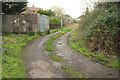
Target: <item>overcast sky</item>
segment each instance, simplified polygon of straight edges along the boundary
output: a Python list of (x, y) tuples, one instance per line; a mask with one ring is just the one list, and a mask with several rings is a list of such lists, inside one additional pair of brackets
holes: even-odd
[(83, 12), (85, 12), (86, 7), (87, 7), (91, 8), (92, 4), (91, 5), (91, 0), (26, 0), (29, 2), (28, 5), (29, 6), (35, 5), (33, 6), (37, 7), (42, 8), (46, 10), (46, 9), (50, 9), (51, 7), (55, 5), (56, 6), (58, 6), (64, 8), (64, 12), (65, 11), (67, 15), (68, 13), (71, 17), (76, 18), (83, 14)]

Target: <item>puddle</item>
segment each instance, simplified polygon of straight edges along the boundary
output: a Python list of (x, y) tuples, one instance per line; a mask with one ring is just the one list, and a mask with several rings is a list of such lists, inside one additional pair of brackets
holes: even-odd
[(57, 46), (61, 46), (65, 45), (65, 42), (61, 41), (57, 43)]
[(63, 57), (65, 56), (63, 55), (62, 55), (60, 53), (56, 55)]

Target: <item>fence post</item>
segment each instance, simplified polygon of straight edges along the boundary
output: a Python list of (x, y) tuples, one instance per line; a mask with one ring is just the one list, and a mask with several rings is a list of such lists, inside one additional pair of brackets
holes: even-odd
[(63, 27), (63, 21), (61, 17), (61, 27)]

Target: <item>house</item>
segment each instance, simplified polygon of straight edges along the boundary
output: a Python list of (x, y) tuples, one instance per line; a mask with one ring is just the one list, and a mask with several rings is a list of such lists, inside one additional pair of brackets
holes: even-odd
[(79, 16), (77, 19), (79, 21), (86, 16), (84, 15)]
[(39, 9), (44, 10), (42, 8), (34, 7), (34, 5), (31, 7), (26, 7), (26, 10), (20, 14), (36, 14), (36, 11)]

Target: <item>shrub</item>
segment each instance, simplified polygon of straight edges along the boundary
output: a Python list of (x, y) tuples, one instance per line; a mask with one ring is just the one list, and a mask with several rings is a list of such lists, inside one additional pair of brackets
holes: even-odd
[(47, 10), (42, 10), (38, 9), (36, 12), (36, 13), (43, 14), (49, 16), (55, 16), (55, 11), (54, 13), (51, 9)]
[(61, 25), (61, 21), (56, 17), (50, 17), (49, 19), (49, 23), (51, 28), (59, 28)]
[(36, 35), (35, 34), (35, 32), (31, 31), (30, 30), (27, 34), (30, 36)]
[[(118, 53), (119, 49), (117, 48), (118, 46), (119, 41), (117, 37), (118, 37), (118, 33), (120, 29), (118, 25), (119, 20), (118, 17), (118, 4), (113, 2), (114, 3), (107, 2), (105, 3), (100, 3), (96, 5), (94, 10), (88, 13), (80, 22), (80, 26), (78, 30), (78, 36), (80, 37), (76, 39), (81, 39), (85, 41), (85, 42), (90, 49), (91, 47), (91, 50), (103, 52), (106, 52), (110, 54), (111, 53)], [(90, 43), (89, 45), (86, 43)], [(79, 35), (80, 34), (82, 35)]]

